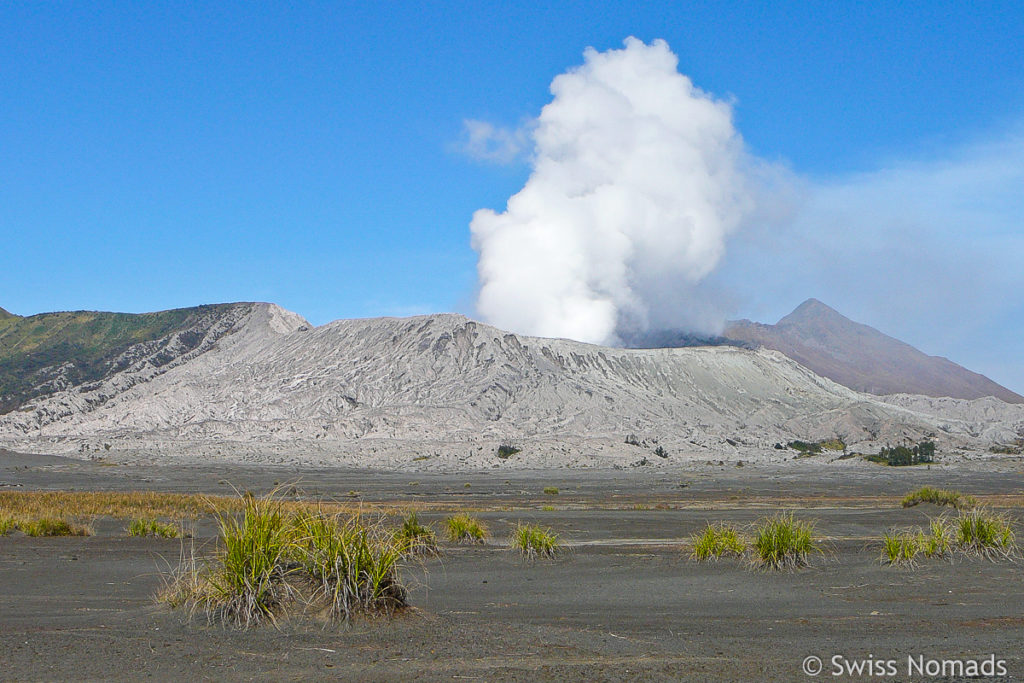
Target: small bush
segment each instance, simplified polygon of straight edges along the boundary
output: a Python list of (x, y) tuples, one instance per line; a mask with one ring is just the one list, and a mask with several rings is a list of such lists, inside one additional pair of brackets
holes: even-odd
[(974, 509), (960, 514), (953, 524), (955, 542), (959, 549), (968, 554), (994, 559), (998, 557), (1009, 557), (1015, 553), (1017, 548), (1014, 533), (1009, 518), (1005, 515), (982, 509)]
[(925, 486), (906, 495), (902, 500), (902, 507), (907, 508), (914, 506), (920, 503), (929, 503), (939, 506), (950, 506), (956, 509), (969, 509), (977, 506), (977, 500), (972, 496), (963, 494), (957, 491), (946, 490)]
[(435, 554), (438, 550), (435, 531), (429, 526), (420, 523), (417, 512), (413, 511), (406, 516), (401, 527), (398, 532), (399, 537), (407, 541), (412, 553)]
[(506, 459), (520, 452), (522, 450), (512, 445), (507, 444), (503, 444), (498, 446), (497, 453), (498, 457), (502, 459)]
[(528, 559), (535, 559), (539, 557), (554, 557), (561, 547), (558, 537), (549, 529), (542, 528), (538, 525), (519, 523), (513, 531), (509, 542), (510, 548), (519, 551)]
[(543, 489), (543, 492), (548, 495), (559, 495), (559, 488), (552, 486), (548, 486)]
[(663, 459), (669, 458), (669, 453), (664, 447), (659, 445), (655, 448), (654, 453), (657, 456)]
[(484, 543), (487, 533), (486, 527), (478, 520), (465, 514), (457, 514), (445, 519), (445, 530), (449, 541), (461, 544), (469, 544)]
[(155, 536), (163, 538), (177, 538), (182, 535), (180, 530), (176, 525), (169, 523), (163, 523), (154, 519), (138, 518), (131, 522), (128, 528), (128, 535), (134, 537)]
[(814, 529), (812, 523), (796, 519), (792, 513), (782, 513), (773, 517), (763, 519), (755, 529), (753, 545), (755, 556), (755, 564), (766, 569), (794, 568), (807, 566), (809, 554), (821, 551), (814, 538)]
[(732, 555), (741, 556), (747, 548), (747, 543), (730, 524), (713, 524), (709, 523), (702, 532), (695, 534), (692, 538), (693, 549), (692, 556), (696, 561), (716, 560), (725, 555)]
[(818, 442), (806, 442), (798, 440), (788, 442), (787, 446), (804, 454), (820, 454), (822, 449)]

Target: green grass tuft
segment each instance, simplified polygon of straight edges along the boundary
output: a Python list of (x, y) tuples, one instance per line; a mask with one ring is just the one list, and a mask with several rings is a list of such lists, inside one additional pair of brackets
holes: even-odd
[(972, 496), (956, 491), (939, 489), (927, 485), (917, 490), (909, 493), (902, 499), (902, 507), (907, 508), (914, 506), (920, 503), (929, 503), (939, 506), (950, 506), (958, 510), (971, 509), (978, 505), (977, 500)]
[(886, 532), (883, 538), (883, 545), (881, 561), (892, 566), (916, 567), (916, 557), (922, 550), (923, 534), (910, 532)]
[(366, 524), (357, 515), (345, 521), (317, 510), (288, 515), (273, 494), (263, 499), (245, 495), (243, 514), (220, 516), (219, 552), (208, 562), (198, 562), (195, 557), (185, 558), (159, 598), (173, 607), (184, 607), (192, 613), (203, 609), (208, 619), (245, 628), (267, 622), (276, 622), (279, 616), (296, 609), (348, 620), (354, 612), (390, 613), (406, 604), (406, 591), (400, 580), (399, 566), (410, 551), (410, 541), (378, 524)]
[(733, 526), (724, 523), (716, 524), (708, 523), (704, 530), (691, 538), (693, 547), (692, 556), (696, 561), (716, 560), (726, 555), (742, 556), (747, 548), (747, 541), (741, 537)]
[(984, 509), (974, 509), (962, 512), (953, 522), (954, 540), (959, 549), (966, 554), (981, 556), (990, 559), (1009, 558), (1016, 554), (1017, 546), (1009, 516)]
[(549, 495), (559, 495), (559, 488), (552, 486), (548, 486), (543, 489), (543, 493)]
[(398, 535), (409, 544), (411, 552), (431, 555), (437, 553), (438, 549), (435, 531), (428, 525), (421, 524), (417, 512), (412, 511), (404, 519)]
[(792, 513), (781, 513), (773, 517), (762, 519), (755, 529), (753, 545), (755, 565), (765, 569), (778, 569), (804, 567), (808, 565), (808, 558), (811, 553), (821, 551), (814, 537), (814, 528), (812, 523), (796, 519)]
[(535, 559), (539, 557), (554, 557), (561, 548), (561, 544), (557, 536), (549, 529), (543, 528), (535, 524), (520, 523), (516, 526), (511, 535), (509, 543), (509, 547), (520, 552), (528, 559)]
[(462, 513), (449, 516), (444, 522), (446, 534), (449, 541), (462, 544), (484, 543), (487, 533), (487, 528), (479, 520)]
[(182, 534), (180, 528), (171, 523), (164, 523), (154, 519), (148, 518), (137, 518), (130, 523), (127, 529), (129, 536), (137, 537), (154, 536), (164, 538), (179, 538)]

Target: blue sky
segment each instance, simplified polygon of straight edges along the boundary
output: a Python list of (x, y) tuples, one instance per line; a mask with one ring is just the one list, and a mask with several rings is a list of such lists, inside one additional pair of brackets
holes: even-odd
[[(0, 8), (0, 305), (17, 314), (73, 309), (144, 311), (231, 300), (271, 300), (320, 324), (337, 318), (456, 310), (473, 314), (477, 259), (469, 243), (469, 222), (477, 208), (501, 209), (530, 175), (529, 163), (485, 164), (462, 151), (466, 118), (514, 128), (532, 119), (550, 99), (551, 78), (582, 62), (583, 48), (618, 49), (626, 36), (665, 40), (679, 58), (679, 69), (704, 90), (732, 102), (735, 124), (753, 155), (786, 169), (811, 198), (786, 225), (733, 235), (723, 266), (710, 280), (731, 315), (772, 321), (814, 295), (847, 314), (1024, 392), (1024, 298), (1020, 276), (1022, 212), (1019, 188), (1024, 117), (1024, 7), (1019, 2), (965, 3), (561, 3), (550, 9), (523, 3), (215, 3), (8, 3)], [(764, 241), (789, 245), (775, 270), (758, 263)], [(908, 277), (902, 250), (915, 253), (914, 271), (930, 278)], [(890, 296), (876, 284), (887, 277), (904, 296)], [(962, 186), (972, 189), (946, 210), (944, 202)], [(876, 286), (859, 288), (858, 273)]]

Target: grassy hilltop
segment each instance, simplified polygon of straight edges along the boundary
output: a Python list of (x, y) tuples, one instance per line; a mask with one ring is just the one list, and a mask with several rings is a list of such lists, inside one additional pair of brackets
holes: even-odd
[[(125, 368), (139, 358), (134, 354), (125, 354), (131, 347), (149, 342), (153, 347), (146, 350), (150, 363), (158, 367), (195, 348), (204, 337), (209, 325), (203, 323), (218, 319), (219, 314), (240, 304), (216, 304), (151, 313), (133, 314), (83, 311), (47, 313), (24, 317), (13, 315), (0, 308), (0, 414), (11, 412), (30, 400), (68, 387), (96, 381)], [(168, 348), (170, 335), (175, 335), (173, 348)]]

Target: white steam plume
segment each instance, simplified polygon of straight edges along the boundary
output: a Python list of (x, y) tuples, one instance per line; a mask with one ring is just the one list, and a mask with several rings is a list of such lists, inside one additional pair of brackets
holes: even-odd
[(479, 254), (479, 312), (489, 323), (515, 332), (601, 343), (617, 342), (616, 331), (685, 326), (708, 329), (706, 304), (685, 301), (695, 285), (711, 272), (723, 257), (726, 236), (735, 229), (753, 205), (745, 176), (747, 161), (742, 140), (733, 126), (731, 106), (699, 90), (677, 70), (678, 60), (663, 40), (647, 45), (633, 37), (626, 39), (624, 49), (600, 52), (588, 47), (582, 65), (556, 77), (551, 84), (552, 102), (544, 107), (532, 132), (534, 151), (532, 173), (522, 190), (509, 199), (505, 213), (484, 209), (475, 212), (471, 225), (473, 247)]

